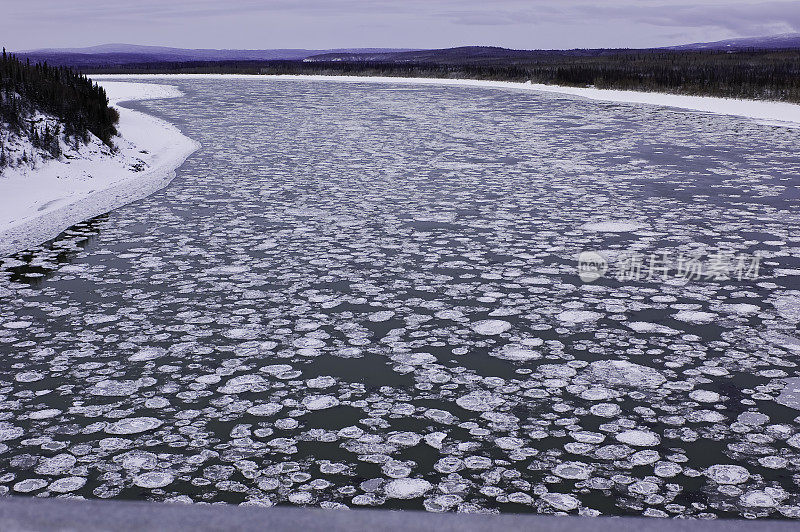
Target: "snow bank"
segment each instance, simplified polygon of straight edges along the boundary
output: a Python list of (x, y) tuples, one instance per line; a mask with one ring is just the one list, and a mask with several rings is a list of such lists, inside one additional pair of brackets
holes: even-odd
[[(800, 105), (784, 102), (678, 95), (662, 93), (573, 87), (526, 83), (482, 80), (352, 76), (290, 75), (189, 74), (162, 74), (140, 75), (108, 75), (107, 78), (120, 79), (128, 78), (139, 79), (246, 79), (266, 81), (279, 80), (373, 83), (419, 84), (475, 87), (544, 92), (560, 94), (569, 97), (580, 97), (595, 100), (621, 103), (655, 105), (723, 115), (737, 116), (754, 119), (759, 123), (771, 125), (796, 128), (800, 127)], [(97, 79), (107, 77), (97, 75)]]
[[(119, 128), (121, 137), (114, 140), (120, 151), (114, 155), (95, 138), (70, 159), (48, 161), (35, 169), (25, 168), (6, 169), (0, 177), (0, 257), (6, 256), (49, 240), (71, 225), (114, 209), (147, 196), (167, 185), (175, 175), (175, 169), (181, 165), (189, 155), (199, 148), (199, 144), (183, 135), (176, 127), (162, 120), (140, 112), (117, 106), (120, 115)], [(112, 105), (125, 101), (177, 97), (183, 94), (174, 86), (122, 82), (99, 82), (107, 91)]]

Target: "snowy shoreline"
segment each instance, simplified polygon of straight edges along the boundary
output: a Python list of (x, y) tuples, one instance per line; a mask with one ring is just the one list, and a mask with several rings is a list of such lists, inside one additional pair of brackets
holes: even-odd
[(352, 83), (383, 83), (458, 86), (542, 92), (551, 93), (571, 98), (577, 97), (600, 101), (627, 104), (652, 105), (713, 114), (735, 116), (752, 119), (761, 124), (783, 127), (800, 128), (800, 104), (776, 101), (736, 99), (704, 96), (693, 96), (664, 93), (588, 88), (501, 81), (458, 79), (352, 76), (298, 75), (205, 74), (108, 74), (93, 76), (95, 80), (114, 79), (161, 79), (165, 80), (196, 79), (225, 79), (275, 81), (283, 80)]
[(199, 147), (198, 143), (183, 135), (175, 126), (153, 116), (119, 106), (120, 102), (178, 97), (183, 95), (176, 87), (156, 84), (101, 81), (101, 85), (106, 89), (110, 102), (120, 113), (118, 129), (122, 135), (114, 139), (120, 151), (112, 155), (95, 140), (80, 150), (80, 157), (47, 161), (36, 169), (22, 168), (9, 169), (0, 176), (0, 257), (5, 257), (47, 241), (72, 225), (145, 197), (164, 187), (174, 178), (176, 169)]

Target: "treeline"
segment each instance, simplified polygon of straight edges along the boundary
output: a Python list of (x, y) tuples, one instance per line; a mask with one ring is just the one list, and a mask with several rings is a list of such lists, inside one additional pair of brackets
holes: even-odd
[[(103, 88), (93, 83), (84, 75), (65, 67), (51, 67), (44, 63), (31, 64), (28, 60), (24, 62), (3, 50), (0, 65), (0, 120), (13, 130), (28, 136), (34, 145), (55, 155), (60, 152), (59, 138), (63, 133), (67, 138), (87, 142), (89, 131), (111, 147), (119, 117), (117, 111), (109, 106), (107, 96)], [(64, 129), (46, 124), (40, 127), (30, 123), (30, 116), (37, 111), (54, 116), (64, 125)]]
[(643, 50), (594, 53), (532, 52), (528, 55), (518, 53), (512, 57), (461, 54), (454, 58), (452, 53), (438, 57), (428, 52), (424, 60), (406, 58), (374, 61), (323, 61), (248, 61), (143, 63), (91, 69), (86, 72), (123, 73), (216, 73), (353, 75), (484, 79), (511, 81), (531, 81), (535, 83), (677, 93), (682, 94), (777, 100), (800, 102), (800, 50), (746, 51), (669, 51)]

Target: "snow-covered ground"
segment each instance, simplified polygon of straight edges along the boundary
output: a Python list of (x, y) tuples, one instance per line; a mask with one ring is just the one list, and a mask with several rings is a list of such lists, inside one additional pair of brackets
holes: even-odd
[[(120, 136), (114, 140), (119, 152), (113, 153), (96, 138), (78, 150), (65, 148), (65, 156), (57, 160), (38, 161), (34, 168), (26, 166), (5, 169), (0, 177), (0, 256), (5, 256), (50, 239), (69, 226), (146, 196), (165, 186), (175, 176), (174, 171), (200, 145), (185, 136), (173, 125), (144, 113), (117, 106), (120, 116), (119, 126)], [(120, 82), (101, 82), (113, 105), (126, 101), (177, 97), (183, 95), (177, 88), (166, 85)]]
[(122, 79), (129, 78), (140, 79), (144, 78), (153, 79), (249, 79), (265, 81), (276, 80), (290, 80), (373, 83), (425, 84), (463, 86), (547, 92), (610, 102), (653, 105), (670, 107), (717, 114), (746, 117), (765, 124), (796, 128), (800, 127), (800, 105), (784, 102), (681, 95), (651, 92), (600, 89), (498, 81), (459, 79), (415, 78), (357, 76), (287, 75), (190, 74), (153, 74), (149, 75), (119, 75), (97, 76), (93, 79)]

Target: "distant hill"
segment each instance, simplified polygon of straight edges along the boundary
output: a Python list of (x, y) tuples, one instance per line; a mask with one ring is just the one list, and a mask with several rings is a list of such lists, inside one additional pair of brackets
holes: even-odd
[(281, 60), (299, 60), (312, 56), (327, 53), (374, 53), (407, 51), (407, 49), (392, 49), (380, 48), (323, 50), (285, 49), (246, 50), (228, 49), (191, 49), (123, 44), (115, 43), (82, 48), (49, 48), (17, 52), (17, 56), (27, 58), (37, 62), (46, 61), (50, 64), (78, 67), (97, 66), (117, 66), (130, 64), (170, 62), (213, 61), (258, 61)]
[(761, 50), (786, 49), (800, 49), (800, 33), (786, 33), (777, 35), (760, 37), (740, 38), (712, 42), (688, 44), (668, 47), (664, 49), (675, 50)]
[(487, 64), (500, 61), (506, 64), (519, 64), (546, 57), (597, 57), (631, 52), (646, 53), (650, 52), (654, 53), (670, 50), (678, 51), (773, 50), (800, 49), (800, 32), (773, 36), (735, 39), (714, 42), (689, 44), (669, 47), (640, 49), (623, 49), (519, 50), (486, 46), (473, 46), (424, 50), (367, 52), (363, 51), (345, 52), (329, 52), (304, 58), (305, 62), (351, 61), (364, 62), (424, 63), (451, 64), (459, 64), (467, 62), (471, 64)]
[(636, 50), (628, 49), (517, 50), (491, 46), (470, 46), (441, 49), (348, 48), (327, 50), (313, 49), (261, 49), (251, 50), (229, 49), (191, 49), (114, 43), (82, 48), (50, 48), (17, 52), (18, 57), (28, 58), (35, 62), (47, 61), (48, 64), (69, 66), (81, 69), (108, 68), (161, 63), (203, 63), (257, 61), (354, 62), (420, 63), (489, 65), (498, 62), (505, 64), (525, 64), (546, 57), (598, 57), (630, 52), (643, 53), (669, 51), (777, 50), (800, 49), (800, 32), (770, 36), (733, 39), (721, 41)]
[(479, 46), (467, 46), (454, 48), (368, 53), (370, 52), (330, 52), (304, 58), (303, 62), (322, 62), (343, 61), (411, 63), (460, 64), (467, 62), (471, 64), (488, 64), (499, 62), (506, 64), (514, 64), (527, 62), (544, 57), (587, 57), (617, 54), (627, 50), (621, 49), (583, 49), (561, 50), (518, 50), (499, 47)]

